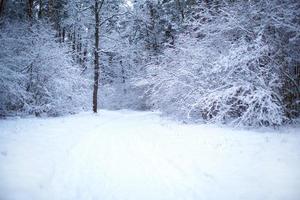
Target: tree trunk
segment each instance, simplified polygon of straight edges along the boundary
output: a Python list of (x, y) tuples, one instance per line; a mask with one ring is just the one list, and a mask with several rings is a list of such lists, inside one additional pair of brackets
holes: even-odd
[(177, 0), (177, 3), (178, 7), (181, 17), (181, 18), (183, 22), (185, 15), (184, 17), (184, 13), (183, 2), (182, 4), (180, 0)]
[(38, 16), (40, 20), (42, 17), (42, 6), (43, 8), (42, 0), (39, 0), (39, 5)]
[(4, 9), (4, 4), (5, 0), (0, 0), (0, 18), (2, 14)]
[(28, 0), (28, 14), (29, 18), (32, 18), (33, 16), (33, 9), (32, 11), (33, 7), (33, 0)]
[(128, 92), (127, 91), (125, 87), (126, 80), (125, 76), (125, 72), (124, 67), (122, 61), (120, 61), (121, 69), (122, 81), (123, 93), (124, 95)]
[(98, 105), (97, 106), (98, 93), (99, 75), (99, 27), (100, 23), (99, 8), (99, 0), (95, 0), (95, 6), (94, 10), (95, 18), (95, 33), (94, 38), (95, 36), (94, 56), (94, 78), (93, 97), (93, 112), (96, 113), (97, 113), (97, 109)]
[(77, 61), (76, 58), (77, 60), (77, 56), (76, 53), (77, 55), (76, 48), (76, 39), (77, 41), (76, 36), (76, 30), (74, 29), (72, 36), (72, 52), (74, 61), (78, 62)]
[(80, 34), (78, 32), (77, 37), (77, 58), (78, 56), (77, 60), (78, 58), (78, 62), (82, 67), (82, 39)]
[(63, 28), (62, 33), (62, 41), (64, 44), (65, 40), (65, 28)]

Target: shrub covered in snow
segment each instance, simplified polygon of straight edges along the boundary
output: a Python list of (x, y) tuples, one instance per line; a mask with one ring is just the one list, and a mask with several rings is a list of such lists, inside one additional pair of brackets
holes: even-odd
[(33, 23), (31, 24), (24, 22), (9, 21), (1, 25), (0, 36), (0, 92), (1, 96), (0, 105), (0, 113), (2, 116), (20, 114), (33, 114), (38, 116), (44, 113), (51, 115), (59, 115), (65, 113), (73, 112), (78, 109), (84, 109), (88, 103), (89, 94), (87, 96), (88, 83), (80, 74), (79, 67), (73, 63), (66, 47), (56, 42), (55, 32), (43, 23)]
[[(299, 40), (299, 24), (296, 23), (297, 16), (288, 15), (287, 11), (296, 14), (297, 6), (297, 2), (286, 3), (277, 1), (270, 4), (266, 1), (259, 1), (247, 4), (243, 3), (230, 3), (221, 7), (211, 7), (201, 4), (195, 7), (195, 11), (186, 22), (187, 31), (179, 35), (173, 48), (167, 48), (161, 56), (147, 68), (147, 89), (144, 95), (149, 95), (149, 89), (151, 98), (150, 105), (167, 113), (191, 120), (204, 120), (212, 122), (229, 123), (242, 126), (279, 125), (283, 123), (288, 119), (285, 98), (282, 92), (290, 89), (284, 87), (285, 79), (283, 75), (287, 68), (293, 67), (298, 61), (289, 54), (294, 48), (298, 48), (294, 40)], [(289, 60), (290, 64), (281, 60), (282, 59)], [(285, 35), (280, 37), (275, 37), (279, 34)], [(287, 41), (287, 44), (283, 44), (283, 40)], [(270, 12), (277, 8), (275, 13)], [(294, 106), (299, 109), (299, 104)]]

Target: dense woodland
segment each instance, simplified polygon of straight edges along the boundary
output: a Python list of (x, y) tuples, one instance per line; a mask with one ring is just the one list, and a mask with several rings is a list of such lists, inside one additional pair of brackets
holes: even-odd
[(87, 110), (116, 109), (158, 110), (167, 115), (188, 122), (202, 122), (225, 123), (237, 126), (276, 126), (296, 121), (300, 114), (300, 0), (294, 0), (74, 0), (0, 0), (0, 117), (35, 115), (35, 116), (55, 116)]

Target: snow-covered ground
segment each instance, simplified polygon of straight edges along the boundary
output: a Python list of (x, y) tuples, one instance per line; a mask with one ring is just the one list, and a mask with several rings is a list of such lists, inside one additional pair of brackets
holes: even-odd
[(220, 128), (210, 125), (186, 125), (162, 119), (157, 113), (125, 111), (102, 111), (97, 115), (86, 113), (66, 117), (38, 119), (34, 118), (1, 120), (0, 125), (0, 200), (186, 200), (218, 200), (222, 199), (235, 200), (295, 200), (300, 199), (300, 133), (298, 128), (285, 129), (274, 131), (248, 131)]

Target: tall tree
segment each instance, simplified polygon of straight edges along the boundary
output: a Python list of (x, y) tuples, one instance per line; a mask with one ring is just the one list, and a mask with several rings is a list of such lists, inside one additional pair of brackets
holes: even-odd
[(100, 19), (100, 11), (104, 2), (104, 0), (100, 1), (101, 0), (94, 0), (94, 13), (95, 27), (94, 40), (95, 38), (94, 51), (94, 77), (93, 96), (93, 112), (96, 113), (97, 113), (98, 105), (98, 97), (99, 79), (99, 49), (99, 37)]
[(28, 12), (28, 17), (31, 18), (33, 17), (33, 2), (34, 4), (33, 0), (28, 0), (28, 6), (27, 4), (28, 8), (27, 6)]
[(4, 9), (4, 6), (5, 0), (0, 0), (0, 16), (1, 16)]

